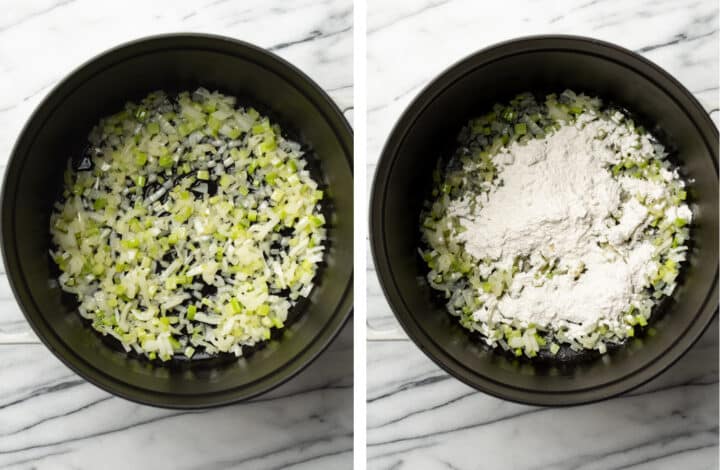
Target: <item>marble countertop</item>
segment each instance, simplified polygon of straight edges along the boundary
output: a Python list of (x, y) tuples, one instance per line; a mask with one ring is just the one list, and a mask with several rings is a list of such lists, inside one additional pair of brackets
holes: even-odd
[[(377, 469), (600, 469), (718, 469), (718, 326), (717, 319), (694, 348), (670, 370), (634, 393), (601, 403), (565, 409), (539, 408), (510, 403), (475, 391), (440, 370), (401, 332), (383, 296), (368, 253), (368, 313), (367, 382), (368, 468)], [(476, 2), (471, 0), (404, 0), (400, 1), (368, 0), (368, 130), (368, 190), (382, 146), (398, 116), (425, 84), (453, 63), (484, 46), (523, 35), (554, 33), (585, 35), (613, 42), (639, 52), (670, 72), (694, 93), (717, 124), (720, 117), (718, 106), (718, 7), (715, 1), (590, 0)]]
[[(203, 412), (168, 411), (134, 404), (110, 395), (81, 379), (58, 361), (34, 336), (15, 303), (4, 272), (0, 272), (0, 468), (239, 468), (260, 469), (283, 468), (351, 468), (353, 432), (352, 321), (319, 359), (289, 383), (251, 402)], [(201, 32), (225, 35), (248, 41), (270, 49), (305, 71), (333, 97), (348, 118), (352, 121), (352, 0), (304, 0), (290, 7), (284, 1), (257, 0), (238, 2), (223, 0), (192, 1), (186, 0), (100, 2), (92, 0), (11, 0), (3, 3), (0, 19), (0, 166), (4, 167), (16, 136), (34, 108), (54, 84), (80, 64), (116, 44), (144, 36), (170, 32)]]

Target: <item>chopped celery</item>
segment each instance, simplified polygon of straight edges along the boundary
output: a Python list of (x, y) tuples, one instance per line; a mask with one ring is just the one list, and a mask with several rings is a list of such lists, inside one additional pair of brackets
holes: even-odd
[(158, 123), (156, 122), (151, 122), (147, 124), (146, 129), (149, 134), (152, 135), (158, 134), (160, 131), (160, 127)]
[(142, 108), (138, 108), (135, 113), (135, 118), (139, 121), (144, 121), (147, 117), (148, 113), (146, 109)]
[(124, 248), (132, 249), (134, 248), (138, 248), (140, 245), (140, 241), (136, 238), (131, 239), (123, 240), (121, 243)]
[(93, 206), (95, 210), (103, 210), (107, 205), (107, 200), (104, 198), (99, 198), (94, 201)]
[(173, 159), (171, 154), (165, 153), (159, 157), (158, 163), (160, 167), (164, 168), (168, 168), (172, 167), (173, 163)]
[(147, 163), (148, 157), (147, 153), (137, 150), (135, 150), (135, 162), (137, 166), (143, 166)]

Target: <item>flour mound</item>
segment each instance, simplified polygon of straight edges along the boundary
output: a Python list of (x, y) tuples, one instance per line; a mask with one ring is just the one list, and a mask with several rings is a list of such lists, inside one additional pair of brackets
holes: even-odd
[[(489, 260), (509, 271), (521, 256), (535, 266), (551, 260), (561, 273), (539, 283), (536, 269), (515, 274), (505, 296), (498, 299), (490, 293), (481, 293), (483, 305), (472, 317), (477, 321), (498, 321), (497, 316), (543, 327), (567, 328), (569, 337), (578, 337), (591, 332), (600, 324), (621, 325), (623, 312), (638, 294), (649, 285), (648, 277), (658, 269), (652, 260), (656, 247), (634, 237), (648, 221), (648, 211), (632, 194), (653, 198), (659, 189), (651, 183), (640, 184), (633, 178), (614, 179), (607, 167), (618, 162), (618, 154), (609, 147), (625, 147), (624, 137), (607, 128), (613, 123), (597, 120), (582, 124), (566, 125), (547, 137), (522, 144), (515, 142), (494, 159), (498, 166), (500, 183), (486, 195), (472, 196), (475, 200), (460, 199), (450, 204), (450, 213), (457, 216), (466, 230), (458, 235), (466, 250), (478, 260)], [(607, 139), (598, 139), (598, 134), (611, 134)], [(478, 207), (472, 214), (470, 206)]]

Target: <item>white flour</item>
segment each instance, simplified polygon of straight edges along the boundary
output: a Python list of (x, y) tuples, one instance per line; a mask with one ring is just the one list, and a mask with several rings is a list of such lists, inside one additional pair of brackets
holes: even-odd
[[(649, 283), (648, 279), (659, 267), (652, 259), (656, 249), (649, 241), (639, 242), (635, 236), (649, 222), (648, 209), (633, 196), (640, 196), (650, 201), (663, 195), (663, 185), (628, 177), (613, 179), (606, 167), (618, 161), (617, 153), (606, 147), (613, 142), (625, 151), (650, 153), (653, 149), (645, 138), (641, 149), (632, 148), (629, 138), (616, 133), (612, 123), (596, 120), (583, 126), (568, 125), (542, 140), (532, 140), (523, 145), (514, 143), (493, 161), (501, 163), (498, 169), (502, 185), (479, 197), (476, 214), (471, 214), (468, 200), (455, 201), (450, 208), (450, 213), (458, 216), (466, 231), (459, 235), (469, 253), (479, 260), (489, 260), (509, 270), (518, 256), (527, 256), (535, 267), (543, 262), (540, 255), (547, 259), (559, 259), (556, 266), (567, 273), (555, 275), (541, 284), (536, 277), (537, 270), (516, 273), (509, 288), (509, 294), (498, 299), (488, 293), (480, 293), (484, 304), (473, 316), (476, 321), (491, 322), (514, 320), (543, 327), (552, 323), (554, 328), (566, 327), (571, 338), (592, 332), (599, 325), (621, 325), (623, 312)], [(601, 130), (609, 135), (604, 141), (595, 138)], [(623, 212), (617, 224), (609, 216)], [(600, 243), (613, 249), (599, 248)]]

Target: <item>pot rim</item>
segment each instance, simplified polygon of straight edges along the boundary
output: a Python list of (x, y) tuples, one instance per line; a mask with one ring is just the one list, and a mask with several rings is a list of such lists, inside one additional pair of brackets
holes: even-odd
[[(705, 146), (709, 149), (717, 174), (718, 162), (717, 148), (718, 131), (707, 113), (693, 95), (675, 78), (656, 64), (636, 53), (620, 46), (593, 38), (573, 35), (548, 34), (525, 36), (497, 43), (468, 55), (448, 67), (422, 89), (405, 109), (391, 131), (382, 149), (372, 185), (369, 209), (369, 235), (372, 254), (382, 290), (395, 316), (406, 333), (424, 354), (449, 374), (475, 389), (506, 400), (524, 404), (547, 406), (571, 406), (601, 401), (630, 391), (648, 382), (662, 373), (679, 360), (703, 334), (718, 312), (718, 268), (714, 274), (714, 281), (694, 319), (663, 353), (655, 357), (647, 366), (603, 384), (567, 392), (547, 392), (513, 386), (475, 372), (450, 355), (419, 324), (400, 293), (392, 267), (387, 260), (387, 249), (384, 238), (385, 228), (384, 217), (387, 182), (395, 162), (395, 158), (409, 131), (428, 105), (463, 76), (487, 64), (510, 56), (550, 50), (559, 50), (594, 56), (613, 61), (626, 69), (630, 69), (652, 82), (677, 102), (669, 87), (689, 101), (689, 106), (678, 104), (702, 135)], [(696, 122), (687, 112), (692, 109), (703, 122)], [(659, 79), (668, 82), (666, 86), (659, 84)]]
[[(353, 130), (338, 106), (320, 86), (305, 73), (283, 58), (265, 49), (244, 41), (220, 35), (179, 32), (147, 36), (121, 43), (90, 58), (70, 72), (50, 90), (36, 107), (20, 131), (8, 159), (0, 194), (0, 247), (9, 284), (17, 303), (34, 332), (45, 346), (66, 366), (89, 382), (112, 394), (140, 404), (173, 409), (205, 409), (247, 400), (270, 391), (293, 378), (308, 366), (324, 351), (340, 332), (353, 312), (353, 272), (349, 275), (339, 301), (330, 319), (304, 349), (281, 367), (248, 384), (213, 393), (189, 394), (178, 394), (155, 391), (131, 385), (92, 366), (68, 347), (45, 320), (39, 321), (29, 314), (29, 310), (40, 311), (29, 292), (16, 249), (7, 244), (16, 238), (11, 224), (15, 209), (7, 206), (10, 175), (16, 167), (24, 162), (24, 157), (37, 135), (28, 135), (37, 121), (46, 120), (53, 101), (63, 102), (80, 84), (111, 66), (136, 56), (164, 50), (191, 49), (213, 50), (226, 55), (233, 55), (250, 60), (278, 75), (305, 97), (322, 113), (345, 151), (345, 159), (352, 175), (353, 167)], [(89, 75), (75, 83), (81, 75)]]

